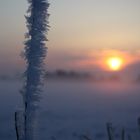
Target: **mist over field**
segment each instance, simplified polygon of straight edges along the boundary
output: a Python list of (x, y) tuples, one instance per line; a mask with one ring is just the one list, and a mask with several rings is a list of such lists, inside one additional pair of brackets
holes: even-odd
[[(42, 102), (40, 103), (40, 107), (38, 115), (39, 116), (38, 121), (38, 132), (37, 134), (40, 139), (45, 139), (72, 140), (82, 138), (84, 135), (92, 139), (99, 140), (107, 140), (108, 138), (106, 127), (106, 123), (111, 123), (115, 129), (115, 135), (116, 139), (120, 139), (121, 135), (122, 128), (125, 128), (127, 134), (130, 134), (135, 140), (138, 135), (138, 127), (137, 120), (140, 114), (139, 108), (140, 104), (139, 100), (140, 96), (139, 92), (140, 88), (139, 83), (111, 82), (112, 81), (105, 82), (79, 81), (75, 80), (61, 79), (50, 79), (45, 82), (44, 91), (42, 94)], [(18, 80), (6, 81), (1, 80), (0, 83), (1, 98), (0, 99), (0, 110), (2, 110), (0, 117), (0, 123), (2, 127), (0, 127), (0, 139), (9, 140), (15, 140), (16, 136), (14, 128), (14, 111), (21, 106), (22, 99), (19, 91), (22, 85), (22, 82)]]
[(16, 0), (12, 1), (6, 0), (0, 1), (0, 86), (0, 140), (93, 140), (140, 140), (140, 15), (140, 0), (88, 0), (84, 1), (78, 0), (52, 0), (28, 0), (22, 1)]

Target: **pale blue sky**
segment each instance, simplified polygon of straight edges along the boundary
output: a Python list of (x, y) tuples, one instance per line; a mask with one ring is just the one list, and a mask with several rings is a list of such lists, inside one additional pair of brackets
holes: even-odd
[[(50, 0), (51, 5), (49, 10), (51, 15), (49, 20), (51, 28), (48, 37), (50, 41), (47, 44), (49, 48), (48, 59), (48, 65), (49, 69), (62, 68), (72, 69), (77, 67), (72, 65), (80, 60), (87, 59), (87, 54), (92, 51), (94, 55), (94, 50), (101, 49), (111, 49), (132, 50), (136, 50), (140, 48), (140, 0)], [(9, 68), (9, 67), (15, 71), (19, 69), (23, 63), (22, 59), (18, 56), (23, 49), (24, 33), (26, 32), (25, 21), (24, 16), (27, 9), (27, 4), (26, 0), (1, 0), (0, 3), (0, 63), (1, 71)]]

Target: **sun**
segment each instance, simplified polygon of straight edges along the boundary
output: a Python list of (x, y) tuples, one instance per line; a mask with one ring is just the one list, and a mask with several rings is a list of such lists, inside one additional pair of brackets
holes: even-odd
[(107, 64), (110, 69), (110, 70), (117, 71), (121, 69), (123, 64), (123, 62), (122, 58), (118, 57), (112, 57), (107, 59)]

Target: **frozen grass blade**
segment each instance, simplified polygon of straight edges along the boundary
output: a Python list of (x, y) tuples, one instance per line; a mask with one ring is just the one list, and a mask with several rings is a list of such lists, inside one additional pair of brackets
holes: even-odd
[(125, 129), (124, 128), (122, 129), (121, 138), (123, 140), (125, 140)]
[(111, 123), (107, 123), (106, 127), (107, 126), (108, 139), (110, 140), (114, 140), (113, 135), (113, 131), (112, 124)]
[[(43, 82), (44, 68), (44, 60), (46, 56), (46, 53), (47, 49), (45, 45), (46, 41), (47, 41), (46, 34), (48, 30), (48, 16), (49, 18), (48, 10), (49, 4), (47, 0), (27, 0), (29, 4), (29, 7), (27, 11), (27, 15), (25, 16), (27, 23), (28, 32), (25, 35), (26, 40), (25, 41), (25, 45), (24, 58), (26, 62), (26, 67), (27, 67), (24, 75), (25, 79), (24, 87), (23, 88), (21, 92), (23, 96), (24, 111), (23, 112), (22, 117), (20, 112), (16, 112), (15, 115), (15, 125), (17, 134), (17, 138), (20, 140), (34, 140), (35, 138), (35, 132), (36, 114), (38, 106), (38, 104), (40, 100), (40, 95), (42, 87)], [(21, 131), (22, 130), (25, 132), (21, 133)]]

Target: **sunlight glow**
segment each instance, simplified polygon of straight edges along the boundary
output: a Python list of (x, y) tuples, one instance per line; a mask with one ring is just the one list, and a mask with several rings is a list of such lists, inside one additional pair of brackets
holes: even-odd
[(109, 66), (110, 70), (117, 71), (121, 69), (122, 68), (123, 60), (121, 58), (117, 57), (113, 57), (108, 59), (107, 60), (107, 65)]

